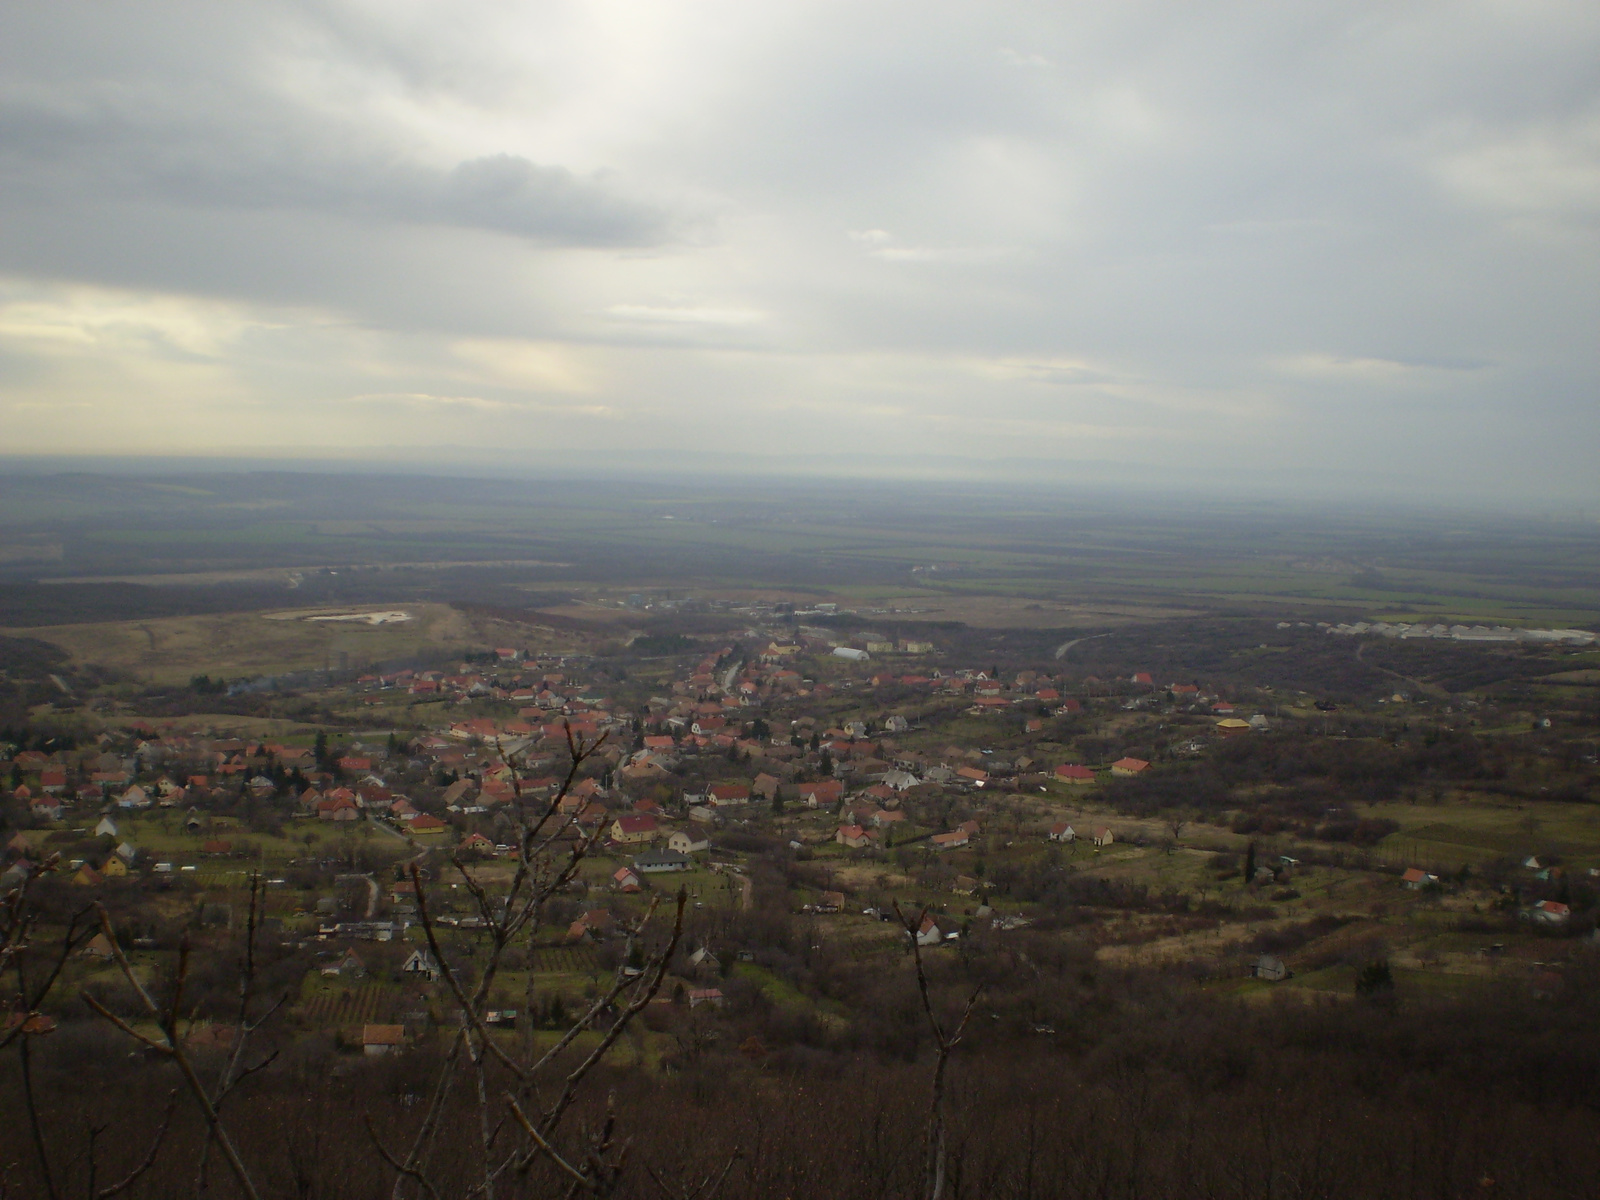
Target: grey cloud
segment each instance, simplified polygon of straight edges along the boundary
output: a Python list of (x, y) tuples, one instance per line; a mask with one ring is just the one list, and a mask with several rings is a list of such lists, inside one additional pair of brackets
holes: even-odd
[(559, 165), (543, 165), (509, 153), (473, 158), (445, 171), (408, 161), (403, 149), (351, 129), (327, 128), (292, 110), (241, 107), (238, 112), (166, 116), (121, 106), (72, 106), (0, 97), (0, 183), (13, 202), (43, 205), (80, 202), (86, 197), (154, 200), (184, 207), (283, 208), (315, 211), (359, 219), (381, 219), (486, 230), (559, 246), (656, 246), (675, 238), (676, 215), (631, 196), (615, 174), (579, 175)]
[(636, 245), (660, 243), (668, 238), (668, 223), (662, 212), (624, 198), (603, 179), (582, 180), (564, 168), (541, 166), (520, 157), (502, 154), (461, 162), (443, 179), (437, 212), (461, 224), (537, 238), (596, 245)]

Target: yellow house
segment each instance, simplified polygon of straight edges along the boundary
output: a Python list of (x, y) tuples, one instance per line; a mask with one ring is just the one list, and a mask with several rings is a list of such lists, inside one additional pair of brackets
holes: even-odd
[(651, 842), (658, 836), (659, 828), (655, 818), (647, 814), (625, 814), (617, 818), (612, 824), (610, 831), (611, 839), (618, 844), (634, 844)]
[(120, 878), (128, 875), (128, 867), (122, 859), (116, 856), (109, 857), (100, 870), (100, 874), (106, 878)]

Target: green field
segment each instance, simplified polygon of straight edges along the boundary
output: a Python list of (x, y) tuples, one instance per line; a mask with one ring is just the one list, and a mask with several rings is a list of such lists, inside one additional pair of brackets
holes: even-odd
[(1592, 805), (1546, 803), (1528, 809), (1489, 802), (1465, 802), (1447, 805), (1388, 805), (1363, 807), (1364, 814), (1398, 821), (1402, 828), (1383, 842), (1383, 854), (1394, 859), (1413, 859), (1420, 864), (1451, 867), (1505, 857), (1524, 858), (1530, 855), (1559, 854), (1571, 869), (1600, 866), (1600, 812)]

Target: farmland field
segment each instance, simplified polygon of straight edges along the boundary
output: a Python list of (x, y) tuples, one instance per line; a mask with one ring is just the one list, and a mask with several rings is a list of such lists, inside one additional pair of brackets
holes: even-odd
[(532, 953), (530, 960), (531, 969), (537, 974), (552, 973), (577, 975), (589, 973), (597, 967), (593, 947), (581, 946), (553, 946), (539, 948)]
[[(411, 622), (372, 626), (360, 623), (276, 620), (274, 612), (213, 614), (134, 621), (90, 623), (28, 629), (27, 634), (67, 650), (74, 660), (125, 671), (153, 683), (179, 684), (200, 673), (228, 678), (272, 675), (409, 658), (420, 654), (458, 651), (515, 635), (521, 644), (538, 637), (532, 627), (511, 631), (502, 622), (472, 617), (448, 605), (415, 605)], [(311, 609), (296, 616), (312, 615), (323, 610)], [(346, 609), (327, 608), (332, 614)]]
[[(1211, 610), (1577, 624), (1600, 617), (1600, 532), (1591, 521), (1353, 507), (1339, 513), (1296, 501), (1190, 503), (1168, 498), (1025, 489), (777, 483), (759, 489), (614, 481), (579, 492), (559, 482), (199, 473), (158, 481), (101, 476), (0, 481), (0, 544), (51, 546), (50, 557), (0, 559), (0, 625), (49, 630), (49, 641), (72, 642), (61, 626), (122, 616), (149, 618), (305, 606), (468, 601), (617, 625), (616, 592), (778, 593), (859, 607), (922, 610), (906, 616), (992, 627), (1076, 628)], [(332, 654), (381, 655), (464, 636), (465, 631), (436, 621), (430, 636), (396, 630), (289, 631), (282, 639), (232, 626), (152, 627), (165, 652), (186, 656), (211, 631), (243, 670), (319, 666)], [(151, 639), (135, 629), (87, 635), (117, 662), (150, 671)], [(611, 596), (610, 611), (590, 601)]]
[(306, 1019), (322, 1027), (346, 1027), (388, 1022), (394, 1016), (393, 1009), (399, 993), (393, 988), (379, 983), (356, 984), (342, 983), (330, 985), (320, 980), (310, 986), (314, 989), (304, 1000), (302, 1006)]

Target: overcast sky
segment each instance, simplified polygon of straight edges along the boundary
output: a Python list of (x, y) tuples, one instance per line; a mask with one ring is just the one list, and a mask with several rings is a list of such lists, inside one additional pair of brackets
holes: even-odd
[(1075, 3), (669, 2), (68, 3), (0, 5), (0, 447), (34, 453), (312, 453), (528, 463), (595, 461), (926, 471), (1426, 492), (1572, 500), (1600, 499), (1600, 4), (1574, 3)]

